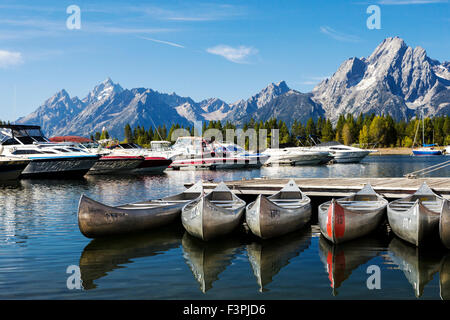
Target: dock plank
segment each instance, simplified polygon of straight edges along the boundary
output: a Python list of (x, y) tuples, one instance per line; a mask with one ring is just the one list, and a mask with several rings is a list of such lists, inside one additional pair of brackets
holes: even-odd
[[(401, 198), (415, 192), (424, 181), (438, 193), (442, 195), (446, 198), (450, 199), (450, 178), (422, 178), (418, 179), (398, 178), (294, 178), (294, 180), (305, 193), (310, 196), (325, 196), (332, 197), (345, 196), (355, 192), (362, 188), (365, 183), (369, 182), (377, 192), (391, 198)], [(278, 191), (288, 182), (289, 178), (279, 178), (275, 179), (261, 178), (246, 180), (225, 181), (225, 183), (235, 194), (250, 195), (256, 195), (261, 194), (266, 195), (270, 195)], [(204, 182), (204, 186), (206, 190), (214, 189), (217, 184), (213, 182)], [(186, 188), (192, 186), (192, 184), (185, 184)]]

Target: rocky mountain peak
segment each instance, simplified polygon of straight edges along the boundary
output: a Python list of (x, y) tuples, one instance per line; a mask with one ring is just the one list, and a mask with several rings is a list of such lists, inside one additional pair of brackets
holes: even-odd
[(104, 100), (108, 98), (115, 93), (120, 93), (124, 90), (123, 89), (119, 84), (114, 83), (110, 77), (109, 77), (96, 86), (94, 88), (83, 101), (85, 103), (92, 103), (96, 101), (99, 101)]

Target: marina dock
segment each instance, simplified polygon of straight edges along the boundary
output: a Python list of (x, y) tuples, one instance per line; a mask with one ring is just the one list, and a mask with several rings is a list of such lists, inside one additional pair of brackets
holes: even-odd
[[(390, 199), (395, 199), (405, 197), (413, 193), (420, 187), (423, 182), (426, 182), (430, 188), (447, 199), (450, 199), (450, 178), (422, 178), (418, 179), (398, 178), (296, 178), (295, 181), (302, 191), (311, 197), (340, 197), (347, 196), (361, 189), (365, 184), (369, 182), (376, 192)], [(257, 179), (245, 180), (225, 181), (225, 183), (236, 195), (249, 196), (255, 196), (261, 194), (266, 195), (270, 195), (278, 191), (288, 182), (289, 178), (281, 179), (255, 178)], [(206, 191), (212, 190), (218, 184), (215, 182), (204, 182), (204, 187)], [(192, 186), (192, 184), (185, 184), (186, 188)]]

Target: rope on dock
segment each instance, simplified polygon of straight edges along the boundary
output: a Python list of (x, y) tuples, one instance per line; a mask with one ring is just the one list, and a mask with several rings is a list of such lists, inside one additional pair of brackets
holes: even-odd
[(450, 165), (450, 160), (448, 160), (431, 166), (415, 171), (414, 171), (405, 175), (404, 176), (408, 178), (416, 178), (418, 174), (422, 175), (433, 172), (434, 171), (439, 170), (446, 167)]

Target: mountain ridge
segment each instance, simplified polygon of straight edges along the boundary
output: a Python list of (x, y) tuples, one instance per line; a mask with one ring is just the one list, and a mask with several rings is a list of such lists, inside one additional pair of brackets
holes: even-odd
[(419, 109), (424, 110), (426, 116), (450, 114), (450, 62), (441, 62), (430, 58), (422, 47), (411, 48), (400, 37), (391, 37), (383, 40), (368, 57), (353, 57), (344, 61), (332, 76), (318, 83), (311, 92), (305, 93), (289, 88), (285, 81), (273, 82), (246, 100), (242, 99), (233, 103), (228, 103), (218, 98), (210, 98), (195, 102), (193, 98), (159, 92), (148, 88), (123, 88), (109, 77), (94, 87), (84, 98), (71, 97), (64, 88), (48, 99), (35, 111), (19, 119), (16, 123), (41, 125), (46, 135), (89, 135), (106, 127), (111, 135), (122, 138), (124, 126), (128, 123), (133, 127), (138, 125), (146, 127), (172, 124), (189, 125), (197, 121), (210, 121), (215, 120), (230, 121), (238, 125), (252, 119), (264, 121), (274, 117), (284, 121), (289, 125), (295, 120), (304, 124), (311, 116), (315, 121), (319, 117), (327, 117), (335, 124), (340, 114), (389, 114), (396, 120), (409, 118), (415, 115)]

